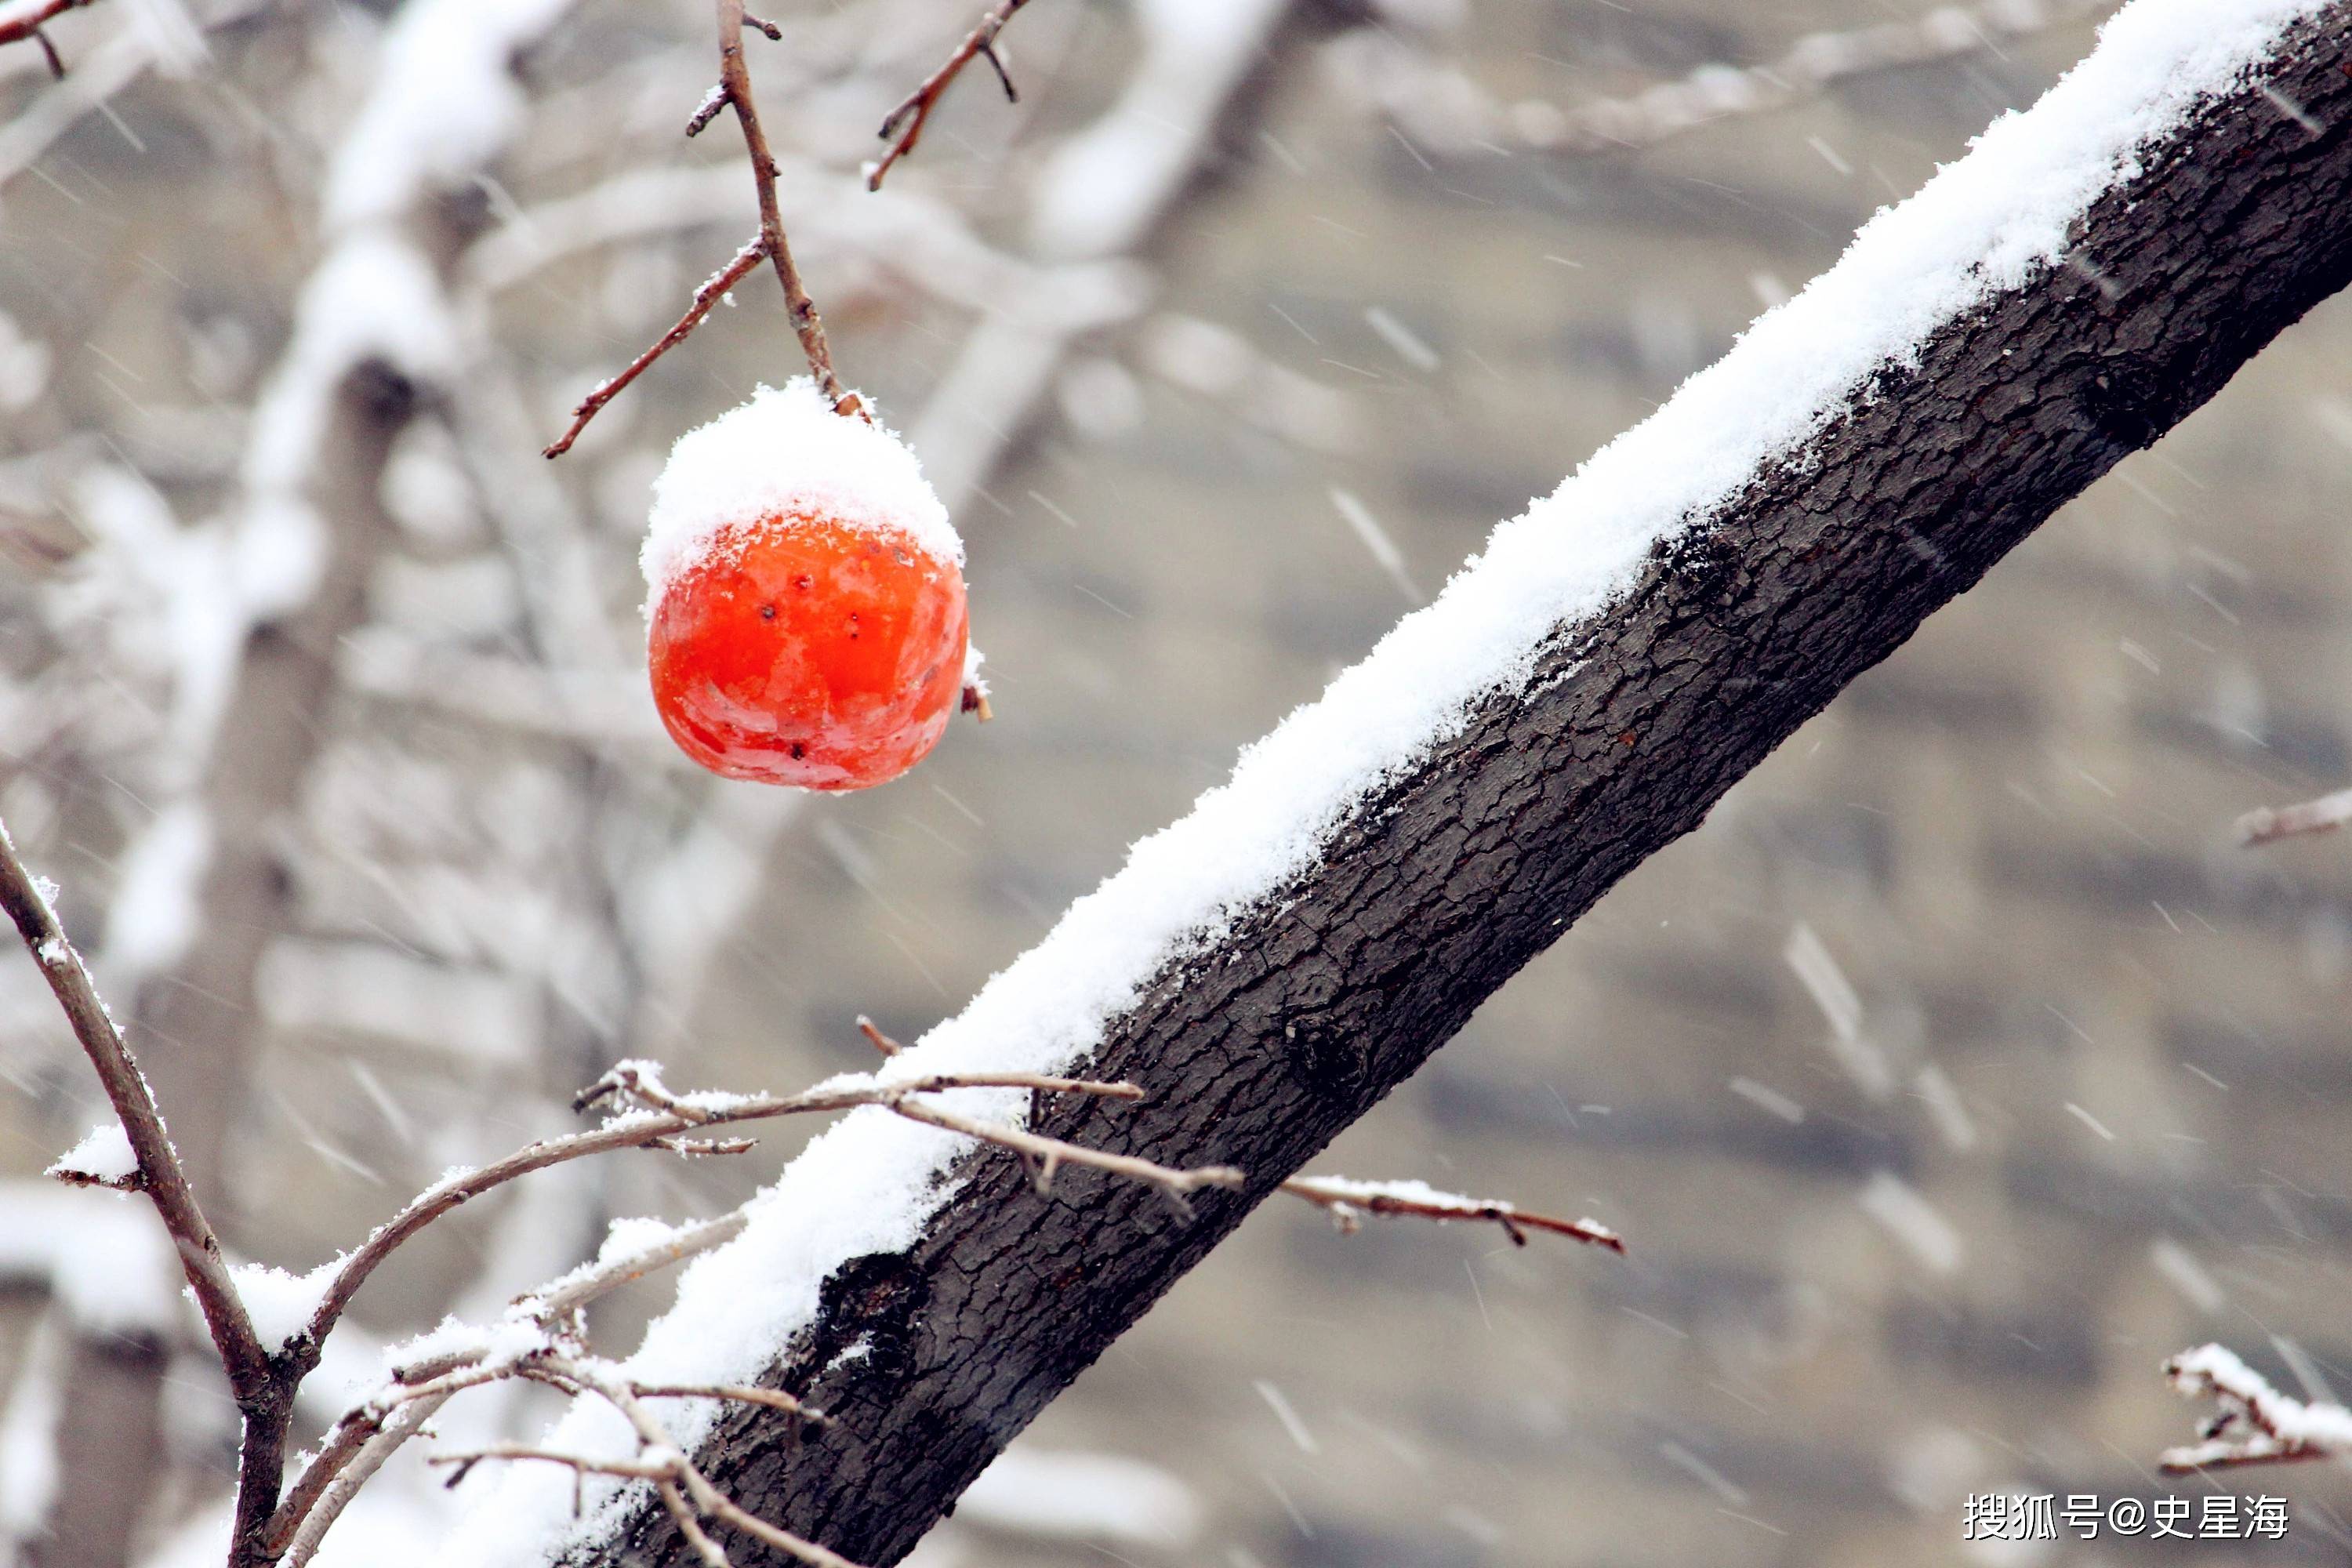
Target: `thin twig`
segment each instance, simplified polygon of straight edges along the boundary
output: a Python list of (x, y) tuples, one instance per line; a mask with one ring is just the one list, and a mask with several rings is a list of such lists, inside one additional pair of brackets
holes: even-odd
[(760, 209), (760, 232), (725, 268), (704, 282), (678, 323), (616, 375), (599, 384), (575, 409), (570, 428), (542, 452), (550, 459), (565, 454), (595, 415), (658, 358), (684, 341), (709, 314), (715, 303), (764, 259), (771, 261), (784, 292), (788, 313), (816, 382), (837, 414), (871, 419), (860, 397), (844, 387), (835, 372), (821, 319), (802, 281), (784, 235), (776, 187), (778, 168), (758, 120), (742, 46), (742, 31), (747, 25), (776, 40), (782, 36), (777, 26), (747, 16), (741, 0), (716, 0), (721, 79), (695, 110), (685, 129), (688, 137), (698, 135), (725, 109), (733, 108), (744, 136)]
[[(265, 1536), (265, 1552), (278, 1552), (276, 1568), (303, 1568), (315, 1555), (326, 1533), (358, 1492), (404, 1442), (418, 1433), (456, 1390), (399, 1405), (375, 1426), (357, 1435), (346, 1454), (323, 1451), (289, 1494)], [(303, 1487), (315, 1471), (321, 1475), (318, 1485), (306, 1495)], [(278, 1533), (282, 1520), (288, 1532), (282, 1539)], [(331, 1467), (320, 1472), (332, 1458)]]
[(946, 60), (885, 118), (877, 134), (889, 144), (883, 157), (871, 166), (867, 177), (868, 191), (878, 191), (889, 169), (902, 158), (913, 153), (931, 112), (953, 81), (975, 58), (984, 58), (993, 68), (1009, 101), (1018, 102), (1018, 92), (994, 44), (999, 32), (1027, 0), (1004, 0), (987, 12)]
[(306, 1337), (314, 1354), (362, 1283), (399, 1246), (443, 1215), (507, 1182), (561, 1163), (620, 1149), (656, 1144), (685, 1131), (798, 1114), (826, 1114), (872, 1105), (1062, 1163), (1095, 1164), (1179, 1194), (1200, 1184), (1233, 1184), (1124, 1156), (1100, 1154), (999, 1124), (958, 1117), (929, 1106), (917, 1097), (969, 1089), (1016, 1089), (1125, 1100), (1142, 1098), (1136, 1086), (1024, 1073), (934, 1075), (894, 1084), (853, 1079), (791, 1096), (720, 1096), (705, 1104), (670, 1093), (645, 1064), (624, 1063), (581, 1094), (574, 1102), (581, 1109), (614, 1096), (645, 1108), (593, 1131), (541, 1140), (486, 1166), (451, 1175), (417, 1196), (345, 1258), (313, 1314)]
[(1621, 1253), (1625, 1244), (1614, 1231), (1591, 1219), (1567, 1220), (1525, 1211), (1507, 1202), (1468, 1198), (1426, 1191), (1401, 1191), (1340, 1178), (1297, 1177), (1285, 1182), (1280, 1190), (1328, 1210), (1344, 1231), (1353, 1231), (1366, 1214), (1392, 1217), (1419, 1217), (1441, 1222), (1489, 1222), (1499, 1226), (1518, 1247), (1528, 1245), (1527, 1229), (1544, 1230)]
[(45, 25), (68, 12), (91, 5), (94, 0), (42, 0), (28, 14), (0, 23), (0, 47), (29, 38), (39, 44), (53, 77), (61, 79), (66, 74), (65, 65), (54, 44), (44, 30)]
[(776, 189), (777, 166), (758, 121), (741, 37), (745, 20), (744, 0), (717, 0), (720, 72), (719, 87), (740, 125), (752, 170), (761, 216), (760, 233), (763, 249), (782, 284), (793, 324), (816, 382), (837, 414), (870, 418), (860, 398), (844, 387), (835, 370), (821, 319), (804, 288), (792, 257), (782, 226)]
[(1031, 1163), (1040, 1193), (1047, 1191), (1059, 1165), (1067, 1164), (1094, 1168), (1149, 1184), (1159, 1190), (1181, 1215), (1191, 1215), (1187, 1194), (1205, 1187), (1238, 1187), (1245, 1175), (1237, 1166), (1219, 1165), (1178, 1169), (1131, 1156), (1091, 1149), (1003, 1123), (967, 1116), (911, 1097), (892, 1102), (888, 1108), (902, 1117), (1013, 1149)]
[(758, 1405), (784, 1411), (817, 1426), (834, 1426), (834, 1417), (781, 1390), (734, 1384), (632, 1384), (635, 1393), (642, 1398), (701, 1398)]
[(764, 241), (757, 236), (739, 251), (730, 263), (705, 281), (697, 290), (687, 311), (667, 332), (621, 372), (598, 385), (575, 407), (572, 422), (562, 437), (544, 449), (543, 456), (551, 459), (568, 451), (595, 415), (656, 360), (681, 342), (698, 326), (722, 297), (757, 267), (765, 255)]
[(704, 1476), (687, 1456), (674, 1447), (666, 1429), (646, 1409), (635, 1390), (600, 1363), (582, 1361), (563, 1365), (563, 1371), (612, 1403), (635, 1427), (647, 1457), (658, 1456), (670, 1461), (673, 1483), (682, 1487), (697, 1510), (704, 1516), (715, 1518), (814, 1568), (858, 1568), (855, 1563), (824, 1547), (773, 1525), (740, 1508)]
[(2218, 1344), (2208, 1344), (2168, 1360), (2163, 1370), (2175, 1390), (2189, 1397), (2212, 1397), (2221, 1413), (2201, 1426), (2199, 1444), (2166, 1450), (2158, 1458), (2159, 1468), (2173, 1474), (2251, 1465), (2311, 1460), (2352, 1456), (2352, 1411), (2340, 1405), (2302, 1402), (2282, 1393), (2231, 1352)]
[(2290, 837), (2336, 830), (2352, 823), (2352, 788), (2284, 807), (2261, 807), (2241, 816), (2235, 826), (2240, 843), (2248, 846), (2258, 846)]
[(123, 1127), (138, 1163), (139, 1182), (174, 1242), (184, 1273), (241, 1405), (268, 1398), (271, 1391), (273, 1370), (235, 1287), (216, 1238), (172, 1144), (152, 1091), (78, 952), (62, 931), (50, 903), (19, 858), (5, 823), (0, 823), (0, 899), (58, 1002)]

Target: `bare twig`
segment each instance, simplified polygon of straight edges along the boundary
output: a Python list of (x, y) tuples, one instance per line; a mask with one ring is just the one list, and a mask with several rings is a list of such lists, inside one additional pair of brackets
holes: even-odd
[(1327, 1209), (1343, 1231), (1355, 1231), (1365, 1215), (1426, 1218), (1443, 1223), (1474, 1221), (1498, 1225), (1517, 1246), (1528, 1245), (1527, 1229), (1544, 1230), (1622, 1254), (1625, 1246), (1615, 1231), (1591, 1219), (1567, 1220), (1525, 1211), (1507, 1202), (1468, 1198), (1437, 1192), (1419, 1183), (1371, 1184), (1334, 1177), (1296, 1177), (1283, 1183), (1281, 1190)]
[(2290, 837), (2336, 830), (2352, 822), (2352, 788), (2284, 807), (2263, 807), (2250, 811), (2238, 819), (2235, 828), (2241, 843), (2247, 846), (2258, 846)]
[(725, 110), (732, 107), (744, 136), (760, 209), (760, 232), (728, 266), (703, 283), (678, 323), (616, 375), (599, 384), (575, 409), (572, 425), (542, 454), (551, 459), (566, 453), (596, 414), (648, 367), (691, 333), (720, 299), (764, 259), (772, 263), (782, 288), (790, 318), (815, 381), (838, 415), (871, 419), (859, 395), (845, 388), (835, 369), (821, 317), (802, 282), (783, 230), (776, 185), (779, 169), (758, 121), (742, 47), (742, 31), (747, 25), (774, 39), (782, 36), (776, 25), (747, 16), (741, 0), (716, 0), (721, 79), (694, 110), (685, 134), (695, 137)]
[(268, 1397), (273, 1379), (269, 1361), (231, 1279), (219, 1243), (178, 1160), (148, 1084), (78, 953), (62, 931), (49, 900), (25, 867), (4, 824), (0, 824), (0, 899), (62, 1008), (127, 1134), (137, 1162), (138, 1180), (173, 1238), (189, 1284), (241, 1405)]
[(2352, 1456), (2352, 1410), (2336, 1404), (2303, 1402), (2283, 1394), (2231, 1352), (2218, 1344), (2207, 1344), (2167, 1361), (2164, 1370), (2174, 1389), (2189, 1397), (2213, 1397), (2220, 1413), (2200, 1426), (2198, 1444), (2169, 1449), (2159, 1456), (2159, 1467), (2168, 1473)]
[(277, 1568), (304, 1568), (316, 1553), (325, 1535), (361, 1489), (406, 1440), (417, 1434), (447, 1400), (455, 1390), (404, 1403), (369, 1427), (354, 1426), (345, 1438), (348, 1447), (324, 1449), (289, 1492), (265, 1535), (265, 1552), (277, 1554)]
[(572, 422), (561, 437), (545, 448), (542, 455), (551, 459), (568, 451), (595, 415), (656, 360), (681, 342), (702, 322), (720, 299), (755, 268), (765, 256), (764, 241), (757, 237), (744, 246), (728, 265), (705, 281), (697, 290), (688, 310), (673, 327), (620, 373), (597, 385), (575, 408)]
[(44, 29), (46, 25), (66, 13), (90, 5), (93, 0), (41, 0), (27, 14), (0, 23), (0, 47), (29, 38), (39, 44), (53, 77), (61, 79), (67, 74), (64, 62)]
[(734, 110), (744, 137), (758, 197), (762, 247), (782, 287), (792, 321), (816, 382), (838, 415), (867, 417), (862, 400), (844, 387), (835, 371), (822, 321), (800, 279), (785, 237), (776, 191), (777, 166), (758, 121), (741, 37), (746, 16), (742, 0), (717, 0), (721, 91)]
[(877, 134), (889, 144), (883, 157), (872, 165), (866, 177), (869, 191), (878, 191), (890, 167), (915, 150), (930, 113), (953, 81), (975, 58), (984, 58), (993, 68), (1009, 101), (1018, 102), (1018, 92), (994, 44), (999, 33), (1026, 0), (1003, 0), (988, 11), (951, 54), (930, 76), (887, 115)]

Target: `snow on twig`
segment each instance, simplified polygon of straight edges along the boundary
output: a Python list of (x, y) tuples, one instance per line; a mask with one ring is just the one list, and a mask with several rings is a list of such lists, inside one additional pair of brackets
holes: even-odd
[(1539, 98), (1501, 104), (1458, 70), (1429, 59), (1423, 49), (1388, 27), (1360, 28), (1328, 45), (1341, 81), (1370, 107), (1388, 116), (1411, 141), (1444, 153), (1467, 154), (1485, 145), (1571, 156), (1617, 153), (1649, 146), (1720, 121), (1782, 110), (1852, 77), (1974, 54), (2115, 10), (2117, 0), (1980, 0), (1980, 4), (1939, 5), (1923, 16), (1806, 35), (1774, 59), (1748, 68), (1716, 62), (1629, 96), (1593, 100), (1563, 107)]
[(2199, 1443), (2167, 1450), (2159, 1456), (2159, 1467), (2169, 1474), (2256, 1464), (2352, 1457), (2352, 1410), (2334, 1403), (2304, 1403), (2280, 1392), (2232, 1352), (2211, 1342), (2167, 1361), (2165, 1375), (2176, 1391), (2190, 1398), (2211, 1397), (2220, 1412), (2200, 1426)]
[(1366, 1215), (1424, 1218), (1440, 1222), (1482, 1222), (1498, 1225), (1517, 1247), (1528, 1245), (1528, 1229), (1548, 1231), (1622, 1254), (1625, 1249), (1622, 1237), (1610, 1227), (1590, 1218), (1567, 1220), (1527, 1211), (1507, 1201), (1473, 1198), (1440, 1191), (1419, 1180), (1365, 1182), (1339, 1176), (1293, 1177), (1282, 1184), (1281, 1191), (1326, 1209), (1343, 1232), (1353, 1233)]
[(2352, 823), (2352, 788), (2287, 806), (2257, 808), (2240, 816), (2234, 827), (2241, 845), (2257, 846), (2290, 837), (2333, 831)]
[(1009, 101), (1019, 101), (1019, 94), (995, 43), (1002, 29), (1027, 0), (1002, 0), (988, 11), (940, 67), (886, 116), (877, 133), (888, 145), (884, 156), (870, 166), (866, 176), (867, 190), (878, 193), (891, 166), (914, 151), (930, 114), (949, 87), (976, 57), (988, 59)]

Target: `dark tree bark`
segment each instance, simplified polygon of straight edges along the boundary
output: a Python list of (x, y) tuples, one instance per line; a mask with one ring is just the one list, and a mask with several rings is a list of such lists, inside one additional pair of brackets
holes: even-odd
[[(969, 1182), (908, 1254), (858, 1258), (829, 1280), (817, 1321), (768, 1371), (841, 1419), (813, 1434), (766, 1410), (737, 1406), (706, 1446), (700, 1461), (743, 1505), (870, 1565), (896, 1563), (1013, 1435), (1278, 1184), (1413, 1070), (1492, 993), (1641, 860), (1695, 826), (1732, 783), (2071, 498), (2202, 404), (2271, 338), (2352, 278), (2352, 0), (2343, 0), (2292, 31), (2263, 80), (2201, 108), (2079, 224), (2070, 260), (1935, 335), (1916, 370), (1887, 369), (1872, 396), (1786, 462), (1760, 470), (1715, 526), (1657, 554), (1632, 595), (1598, 620), (1555, 628), (1528, 689), (1486, 700), (1464, 732), (1358, 808), (1314, 868), (1240, 921), (1214, 948), (1166, 972), (1108, 1033), (1088, 1072), (1146, 1084), (1152, 1103), (1123, 1116), (1085, 1105), (1047, 1113), (1045, 1131), (1177, 1164), (1229, 1161), (1250, 1173), (1245, 1191), (1205, 1194), (1187, 1225), (1145, 1190), (1073, 1171), (1044, 1199), (1001, 1151), (973, 1154)], [(667, 1518), (651, 1507), (573, 1565), (690, 1562)], [(872, 1353), (838, 1364), (839, 1352), (862, 1338)]]

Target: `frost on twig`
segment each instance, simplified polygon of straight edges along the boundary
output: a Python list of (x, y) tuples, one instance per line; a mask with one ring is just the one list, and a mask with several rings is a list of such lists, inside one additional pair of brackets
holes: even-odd
[(2283, 807), (2259, 807), (2242, 816), (2235, 824), (2235, 831), (2242, 845), (2258, 846), (2286, 837), (2336, 830), (2352, 822), (2352, 788)]
[(2158, 1458), (2166, 1472), (2178, 1473), (2229, 1467), (2352, 1456), (2352, 1410), (2334, 1403), (2304, 1403), (2280, 1392), (2232, 1352), (2210, 1342), (2167, 1361), (2164, 1373), (2175, 1390), (2191, 1398), (2211, 1397), (2219, 1407), (2216, 1414), (2200, 1426), (2197, 1444), (2168, 1449)]
[(1471, 1221), (1496, 1224), (1518, 1247), (1527, 1245), (1528, 1229), (1548, 1231), (1622, 1254), (1625, 1245), (1614, 1230), (1591, 1218), (1567, 1220), (1526, 1211), (1507, 1201), (1472, 1198), (1439, 1191), (1418, 1180), (1368, 1182), (1336, 1176), (1295, 1177), (1284, 1183), (1281, 1191), (1325, 1208), (1343, 1233), (1354, 1233), (1367, 1215), (1426, 1218), (1442, 1223)]

